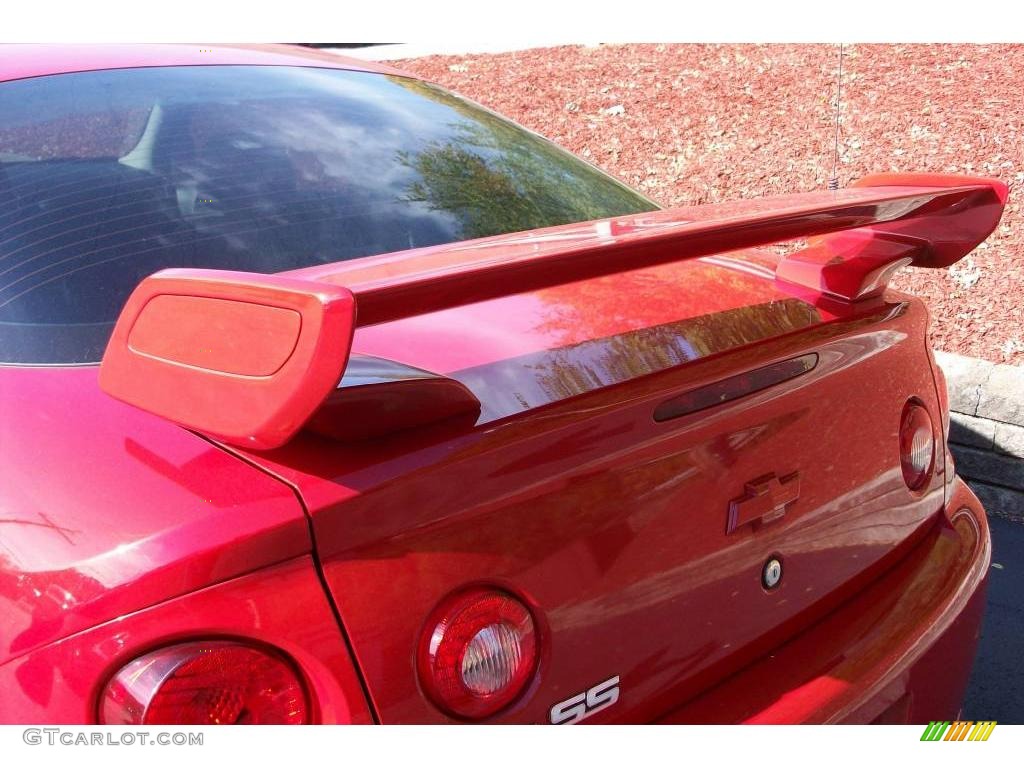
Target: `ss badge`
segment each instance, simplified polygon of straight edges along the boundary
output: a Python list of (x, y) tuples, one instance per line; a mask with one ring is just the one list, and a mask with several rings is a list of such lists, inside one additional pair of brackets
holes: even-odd
[(614, 676), (582, 692), (552, 706), (549, 715), (549, 723), (554, 724), (571, 724), (578, 723), (611, 706), (617, 702), (619, 697), (619, 676)]

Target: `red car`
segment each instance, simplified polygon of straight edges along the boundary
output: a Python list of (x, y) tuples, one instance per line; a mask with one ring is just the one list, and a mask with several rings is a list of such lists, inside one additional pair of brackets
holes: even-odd
[(160, 47), (1, 47), (0, 75), (0, 723), (708, 723), (921, 722), (956, 718), (976, 649), (991, 547), (984, 510), (955, 472), (945, 445), (949, 415), (944, 380), (929, 351), (923, 303), (886, 287), (899, 266), (948, 267), (984, 240), (1000, 219), (1008, 188), (994, 179), (920, 175), (871, 176), (847, 188), (667, 211), (532, 133), (432, 84), (392, 70), (296, 47)]

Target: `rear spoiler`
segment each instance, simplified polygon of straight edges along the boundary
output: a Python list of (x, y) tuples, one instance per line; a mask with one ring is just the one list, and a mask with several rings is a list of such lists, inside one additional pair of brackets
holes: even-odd
[(115, 327), (100, 368), (100, 385), (109, 395), (230, 444), (259, 449), (280, 447), (307, 423), (335, 390), (346, 370), (355, 329), (564, 283), (794, 239), (808, 239), (807, 246), (779, 260), (776, 281), (852, 303), (879, 294), (899, 266), (944, 267), (956, 262), (983, 241), (997, 225), (1007, 198), (1007, 185), (992, 179), (934, 175), (885, 175), (868, 177), (841, 191), (798, 194), (671, 210), (448, 245), (304, 270), (297, 276), (190, 269), (167, 269), (143, 280), (126, 303)]

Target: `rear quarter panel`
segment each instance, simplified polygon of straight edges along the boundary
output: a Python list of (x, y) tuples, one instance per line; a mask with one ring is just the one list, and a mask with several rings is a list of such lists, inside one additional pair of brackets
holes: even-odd
[(97, 722), (97, 703), (107, 680), (131, 659), (165, 644), (200, 638), (229, 638), (270, 645), (289, 656), (301, 671), (311, 696), (315, 722), (364, 724), (372, 721), (356, 672), (310, 556), (303, 556), (276, 566), (124, 616), (45, 647), (0, 666), (0, 723), (88, 724)]
[(198, 436), (160, 418), (113, 400), (98, 389), (96, 367), (58, 369), (0, 367), (0, 392), (4, 411), (0, 423), (0, 638), (0, 662), (104, 622), (154, 604), (311, 551), (308, 521), (292, 490)]

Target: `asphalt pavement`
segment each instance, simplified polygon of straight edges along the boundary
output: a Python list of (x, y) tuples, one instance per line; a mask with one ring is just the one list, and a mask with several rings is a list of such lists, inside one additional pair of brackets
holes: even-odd
[(1005, 724), (1024, 724), (1024, 524), (990, 516), (989, 520), (993, 544), (993, 557), (988, 589), (986, 613), (977, 657), (965, 700), (963, 716), (964, 720), (993, 720)]

